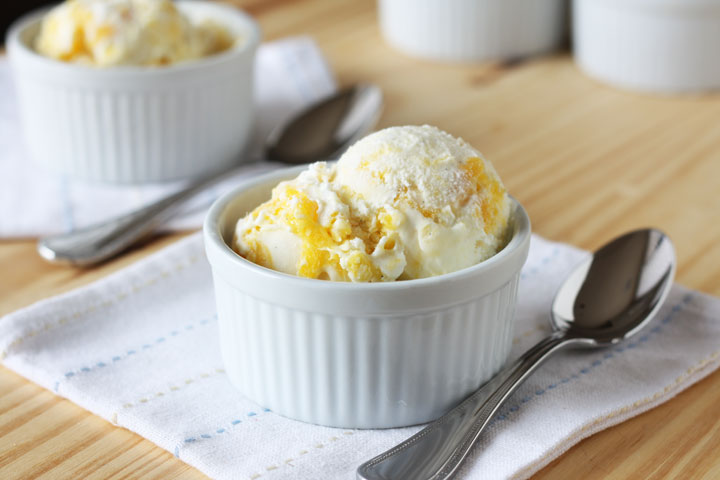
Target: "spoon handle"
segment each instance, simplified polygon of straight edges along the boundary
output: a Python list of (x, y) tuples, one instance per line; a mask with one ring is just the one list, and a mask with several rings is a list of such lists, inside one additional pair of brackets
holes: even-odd
[(122, 252), (150, 233), (176, 213), (186, 201), (217, 182), (227, 174), (227, 170), (194, 182), (181, 190), (139, 209), (69, 233), (43, 237), (38, 241), (37, 250), (42, 257), (49, 261), (57, 263), (67, 263), (79, 266), (87, 266), (101, 262)]
[(357, 469), (357, 478), (364, 480), (427, 479), (438, 480), (450, 478), (456, 471), (484, 429), (505, 401), (542, 362), (561, 347), (573, 341), (558, 332), (542, 340), (523, 355), (514, 363), (505, 368), (468, 398), (448, 413), (433, 422), (424, 429), (400, 444), (363, 464)]

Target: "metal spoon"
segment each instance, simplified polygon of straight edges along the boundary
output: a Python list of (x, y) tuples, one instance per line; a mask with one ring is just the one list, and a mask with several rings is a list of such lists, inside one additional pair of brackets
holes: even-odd
[[(265, 156), (268, 160), (292, 164), (303, 164), (336, 157), (352, 143), (370, 131), (379, 118), (382, 107), (382, 94), (379, 88), (373, 85), (357, 85), (341, 91), (309, 107), (270, 134), (265, 145)], [(40, 255), (48, 261), (83, 266), (93, 265), (119, 254), (149, 234), (173, 216), (187, 200), (223, 179), (228, 174), (227, 170), (206, 177), (171, 195), (137, 210), (91, 226), (68, 233), (41, 238), (38, 242), (37, 249)]]
[(556, 294), (551, 313), (552, 334), (529, 350), (514, 363), (504, 369), (458, 406), (406, 441), (363, 464), (357, 469), (357, 478), (367, 480), (413, 479), (447, 479), (454, 475), (481, 433), (503, 404), (543, 361), (562, 348), (568, 346), (600, 347), (615, 344), (633, 335), (650, 321), (657, 312), (671, 287), (676, 265), (674, 249), (668, 237), (658, 230), (644, 229), (628, 233), (607, 244), (573, 271)]

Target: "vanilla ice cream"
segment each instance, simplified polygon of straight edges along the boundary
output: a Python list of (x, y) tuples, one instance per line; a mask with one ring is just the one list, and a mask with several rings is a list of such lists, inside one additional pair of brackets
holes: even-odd
[(35, 45), (36, 50), (43, 55), (63, 61), (99, 66), (134, 65), (164, 65), (196, 59), (222, 51), (230, 47), (234, 41), (229, 32), (221, 26), (209, 21), (194, 24), (169, 0), (68, 0), (49, 11), (44, 18)]
[(422, 278), (451, 272), (473, 265), (490, 257), (503, 247), (511, 207), (508, 195), (492, 165), (467, 143), (433, 127), (406, 126), (389, 128), (372, 134), (357, 142), (332, 167), (322, 162), (312, 165), (295, 179), (281, 183), (273, 190), (272, 198), (238, 221), (234, 241), (235, 250), (249, 260), (266, 267), (302, 277), (357, 282), (386, 281)]

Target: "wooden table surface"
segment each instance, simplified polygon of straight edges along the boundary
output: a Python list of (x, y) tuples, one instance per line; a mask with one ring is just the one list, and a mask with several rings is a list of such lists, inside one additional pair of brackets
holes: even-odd
[[(528, 209), (535, 233), (592, 250), (615, 235), (639, 226), (656, 226), (670, 234), (679, 255), (678, 283), (719, 296), (720, 292), (720, 95), (674, 98), (653, 97), (623, 92), (598, 84), (580, 73), (566, 53), (511, 65), (448, 65), (410, 59), (385, 46), (378, 30), (375, 3), (369, 0), (249, 0), (237, 2), (258, 19), (268, 40), (295, 34), (310, 34), (320, 46), (341, 84), (366, 81), (381, 85), (387, 100), (380, 126), (429, 123), (465, 138), (492, 160), (511, 193)], [(201, 474), (141, 437), (105, 421), (0, 367), (0, 478), (206, 478)], [(658, 408), (584, 440), (533, 478), (720, 478), (720, 375), (718, 371)], [(0, 315), (44, 298), (78, 287), (118, 269), (178, 239), (181, 233), (156, 239), (117, 260), (89, 271), (44, 264), (34, 252), (34, 240), (2, 241), (0, 249)]]

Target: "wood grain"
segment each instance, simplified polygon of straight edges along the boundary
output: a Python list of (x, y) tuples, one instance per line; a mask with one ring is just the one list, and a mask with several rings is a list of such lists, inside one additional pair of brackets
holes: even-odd
[[(317, 41), (342, 84), (372, 80), (384, 89), (387, 104), (381, 126), (429, 123), (463, 137), (491, 158), (510, 191), (525, 205), (532, 219), (534, 232), (591, 250), (625, 230), (649, 224), (670, 233), (679, 254), (678, 281), (687, 286), (720, 296), (720, 121), (720, 95), (663, 98), (620, 92), (596, 83), (581, 74), (566, 53), (512, 65), (494, 64), (472, 65), (441, 64), (411, 59), (389, 49), (380, 39), (374, 1), (332, 0), (248, 0), (236, 1), (259, 20), (267, 40), (295, 34), (309, 34)], [(132, 432), (117, 428), (0, 367), (0, 478), (206, 478), (200, 473)], [(582, 441), (535, 476), (539, 479), (566, 478), (720, 478), (720, 373), (715, 373), (660, 407)], [(38, 259), (31, 240), (0, 242), (0, 315), (95, 280), (181, 237), (177, 234), (159, 238), (117, 260), (89, 271), (47, 265)]]

